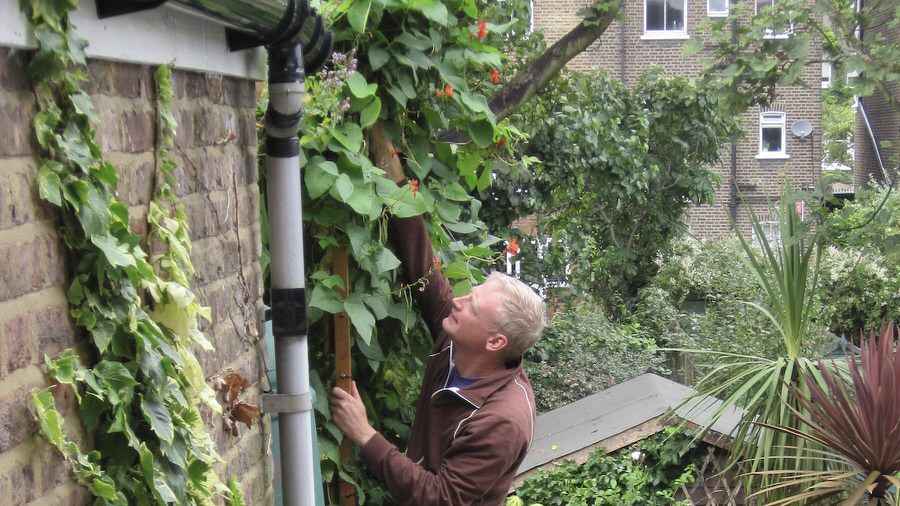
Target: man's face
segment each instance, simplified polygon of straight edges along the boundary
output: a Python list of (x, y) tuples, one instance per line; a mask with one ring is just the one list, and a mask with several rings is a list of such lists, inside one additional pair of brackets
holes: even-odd
[(443, 329), (452, 339), (454, 345), (470, 350), (487, 349), (487, 340), (498, 333), (497, 319), (501, 305), (503, 301), (502, 286), (495, 282), (488, 282), (473, 288), (468, 295), (454, 298), (452, 311), (442, 322)]

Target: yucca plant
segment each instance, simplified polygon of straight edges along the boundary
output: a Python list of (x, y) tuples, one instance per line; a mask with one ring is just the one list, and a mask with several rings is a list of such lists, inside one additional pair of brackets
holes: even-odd
[(807, 427), (802, 431), (786, 426), (768, 426), (768, 428), (810, 443), (822, 449), (806, 451), (801, 460), (808, 463), (817, 462), (821, 465), (791, 472), (757, 471), (755, 475), (772, 477), (777, 483), (755, 493), (762, 495), (780, 489), (800, 490), (794, 494), (768, 504), (772, 506), (784, 505), (847, 494), (844, 505), (856, 505), (868, 494), (868, 504), (897, 504), (897, 497), (887, 497), (891, 485), (900, 488), (900, 347), (894, 347), (895, 333), (893, 325), (888, 325), (880, 336), (875, 335), (863, 342), (859, 362), (853, 356), (849, 362), (849, 379), (839, 371), (835, 373), (833, 364), (820, 362), (817, 367), (826, 388), (808, 376), (804, 382), (809, 394), (798, 396), (804, 414), (797, 414)]
[[(808, 442), (789, 432), (772, 430), (771, 425), (802, 430), (802, 421), (797, 414), (802, 412), (796, 393), (805, 390), (806, 378), (811, 378), (818, 382), (821, 378), (812, 359), (802, 356), (804, 345), (810, 338), (812, 313), (815, 291), (818, 282), (819, 262), (824, 249), (820, 235), (803, 222), (796, 210), (797, 197), (786, 187), (781, 199), (778, 215), (780, 237), (777, 241), (767, 238), (757, 216), (751, 212), (751, 220), (759, 245), (759, 250), (738, 233), (744, 251), (768, 300), (764, 303), (753, 301), (745, 302), (767, 316), (780, 333), (783, 343), (784, 356), (775, 359), (730, 353), (696, 350), (677, 350), (692, 353), (705, 353), (720, 361), (696, 385), (697, 394), (683, 403), (678, 410), (708, 409), (710, 397), (720, 398), (723, 402), (713, 413), (704, 431), (709, 429), (728, 411), (735, 407), (743, 409), (742, 420), (732, 437), (730, 468), (739, 463), (747, 467), (747, 488), (769, 489), (772, 477), (770, 471), (789, 469), (797, 470), (805, 464), (797, 457), (808, 447)], [(776, 494), (783, 493), (783, 488), (770, 491)]]

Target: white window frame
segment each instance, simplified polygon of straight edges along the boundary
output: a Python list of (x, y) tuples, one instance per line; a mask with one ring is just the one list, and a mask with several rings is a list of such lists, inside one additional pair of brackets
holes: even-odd
[[(787, 30), (788, 31), (776, 33), (774, 28), (767, 28), (764, 36), (762, 37), (765, 39), (786, 39), (790, 37), (793, 33), (794, 26), (792, 20)], [(759, 0), (754, 0), (754, 15), (757, 15), (759, 12)], [(778, 0), (771, 0), (771, 5), (774, 6)]]
[(730, 12), (730, 0), (725, 0), (725, 10), (712, 10), (710, 3), (711, 0), (707, 0), (707, 5), (708, 17), (727, 17)]
[[(683, 7), (683, 28), (680, 30), (647, 30), (647, 0), (643, 0), (643, 21), (644, 33), (641, 38), (645, 40), (688, 39), (688, 9), (687, 0), (681, 0)], [(667, 6), (668, 2), (664, 0), (664, 6)]]
[[(768, 244), (772, 247), (774, 247), (781, 244), (780, 225), (779, 221), (770, 219), (759, 220), (759, 224), (767, 240)], [(755, 246), (762, 248), (762, 242), (758, 235), (755, 227), (752, 227), (752, 241)]]
[[(759, 117), (758, 139), (759, 145), (757, 159), (785, 159), (789, 158), (787, 153), (786, 116), (785, 112), (775, 111), (760, 112)], [(776, 152), (772, 151), (763, 151), (763, 129), (769, 127), (781, 127), (781, 150)]]

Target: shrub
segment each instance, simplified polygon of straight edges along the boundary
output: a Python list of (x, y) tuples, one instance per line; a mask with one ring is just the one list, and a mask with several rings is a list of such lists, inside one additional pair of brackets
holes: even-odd
[(824, 321), (828, 323), (830, 329), (837, 334), (852, 338), (858, 337), (861, 332), (871, 332), (879, 329), (884, 321), (900, 321), (900, 270), (892, 269), (884, 257), (878, 251), (831, 247), (823, 265), (822, 285), (824, 304)]
[(697, 476), (697, 467), (705, 453), (702, 447), (693, 445), (692, 436), (671, 427), (663, 432), (613, 454), (605, 455), (602, 449), (595, 451), (582, 466), (568, 460), (549, 471), (542, 471), (525, 481), (516, 492), (517, 502), (511, 500), (506, 504), (540, 505), (544, 506), (561, 505), (669, 506), (687, 504), (676, 500), (676, 494), (682, 485), (690, 484)]
[(541, 340), (526, 354), (524, 366), (534, 387), (538, 411), (548, 411), (574, 401), (651, 370), (661, 370), (663, 361), (653, 340), (640, 336), (632, 327), (613, 323), (595, 306), (583, 305), (563, 310), (555, 315)]

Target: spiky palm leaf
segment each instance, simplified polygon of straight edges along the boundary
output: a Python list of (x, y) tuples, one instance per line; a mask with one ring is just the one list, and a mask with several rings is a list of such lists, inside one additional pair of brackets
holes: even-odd
[(900, 359), (900, 347), (894, 347), (895, 331), (892, 325), (887, 325), (880, 336), (874, 336), (863, 342), (859, 361), (853, 356), (849, 362), (849, 381), (829, 363), (821, 362), (816, 366), (826, 386), (806, 378), (807, 395), (797, 396), (805, 413), (800, 416), (808, 431), (799, 431), (791, 427), (773, 426), (769, 428), (821, 446), (823, 450), (815, 452), (805, 451), (801, 460), (808, 462), (818, 462), (824, 471), (797, 471), (780, 475), (771, 471), (765, 474), (777, 481), (769, 490), (780, 488), (801, 488), (801, 492), (769, 504), (778, 505), (795, 503), (810, 497), (822, 497), (847, 492), (849, 496), (844, 504), (856, 504), (867, 493), (876, 501), (887, 501), (886, 492), (892, 484), (900, 489)]
[(731, 466), (742, 463), (749, 469), (747, 488), (758, 486), (775, 496), (789, 493), (777, 488), (769, 489), (773, 479), (770, 472), (778, 470), (800, 470), (804, 465), (799, 455), (813, 443), (788, 432), (773, 430), (773, 426), (803, 429), (803, 423), (798, 414), (802, 412), (796, 393), (805, 391), (807, 377), (822, 385), (822, 379), (813, 361), (801, 356), (804, 342), (808, 340), (815, 289), (818, 282), (819, 262), (823, 250), (821, 237), (809, 228), (797, 213), (792, 193), (787, 186), (781, 198), (779, 217), (780, 241), (773, 244), (766, 236), (757, 216), (751, 212), (752, 225), (761, 247), (761, 254), (739, 233), (739, 239), (756, 276), (768, 299), (768, 308), (756, 302), (746, 303), (764, 313), (779, 331), (783, 341), (785, 356), (774, 360), (765, 358), (707, 351), (700, 351), (714, 356), (723, 362), (706, 374), (696, 386), (697, 394), (683, 403), (678, 409), (704, 409), (710, 397), (721, 398), (723, 403), (713, 413), (703, 431), (708, 430), (730, 409), (738, 407), (743, 410), (742, 420), (732, 437)]

